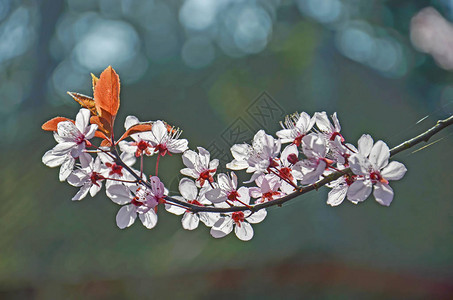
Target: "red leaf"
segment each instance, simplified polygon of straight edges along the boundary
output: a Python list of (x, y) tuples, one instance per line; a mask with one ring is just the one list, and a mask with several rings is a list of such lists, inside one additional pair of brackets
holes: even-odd
[(152, 125), (151, 123), (146, 123), (148, 124), (137, 124), (130, 127), (121, 137), (117, 142), (118, 142), (128, 137), (133, 134), (142, 132), (151, 131)]
[(113, 127), (113, 123), (120, 105), (119, 95), (120, 91), (120, 84), (119, 77), (112, 67), (110, 66), (101, 73), (99, 80), (93, 80), (94, 86), (94, 98), (97, 115), (106, 120), (110, 125), (110, 127)]
[(101, 143), (100, 146), (101, 147), (111, 147), (111, 144), (109, 140), (104, 139)]
[(96, 109), (95, 107), (95, 103), (93, 98), (85, 95), (73, 92), (67, 92), (71, 97), (83, 107), (86, 108), (90, 110), (92, 115), (97, 115)]
[(98, 131), (101, 131), (106, 137), (110, 137), (112, 132), (112, 129), (109, 122), (103, 118), (102, 118), (98, 116), (91, 116), (90, 121), (91, 124), (97, 124), (98, 126)]
[(46, 131), (57, 131), (58, 122), (59, 123), (63, 121), (71, 121), (72, 123), (76, 123), (72, 120), (64, 117), (56, 117), (44, 123), (41, 128)]

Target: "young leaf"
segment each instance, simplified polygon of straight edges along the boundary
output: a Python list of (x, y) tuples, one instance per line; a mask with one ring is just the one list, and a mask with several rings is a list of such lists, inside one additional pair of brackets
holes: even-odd
[(117, 142), (118, 142), (128, 137), (133, 134), (142, 132), (151, 131), (152, 125), (151, 123), (148, 123), (144, 124), (136, 124), (130, 127), (121, 137)]
[(56, 117), (44, 123), (41, 128), (46, 131), (57, 131), (58, 122), (59, 123), (63, 121), (71, 121), (72, 123), (76, 123), (72, 120), (64, 117)]
[(89, 109), (92, 114), (93, 115), (97, 115), (96, 109), (95, 107), (95, 103), (93, 98), (85, 95), (73, 92), (67, 92), (71, 97), (83, 107)]
[(99, 78), (97, 78), (92, 72), (91, 74), (92, 80), (92, 84), (93, 92), (94, 94), (95, 87)]
[(94, 94), (95, 107), (97, 112), (97, 115), (104, 119), (113, 127), (113, 123), (120, 105), (119, 95), (120, 91), (120, 84), (119, 77), (112, 67), (110, 66), (101, 73), (99, 80), (95, 83)]

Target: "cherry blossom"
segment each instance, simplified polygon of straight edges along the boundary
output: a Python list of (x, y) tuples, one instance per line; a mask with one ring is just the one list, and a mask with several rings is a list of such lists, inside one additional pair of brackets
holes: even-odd
[[(142, 132), (138, 133), (134, 133), (129, 136), (135, 141), (131, 142), (125, 141), (120, 141), (118, 144), (122, 152), (130, 153), (138, 157), (144, 154), (151, 157), (155, 152), (153, 146), (150, 141), (152, 136), (151, 132)], [(137, 117), (133, 116), (128, 116), (125, 121), (124, 127), (126, 131), (133, 126), (141, 123)]]
[(117, 226), (121, 229), (131, 226), (135, 221), (138, 214), (142, 223), (146, 228), (151, 229), (157, 224), (158, 217), (154, 209), (160, 202), (164, 202), (163, 198), (165, 197), (165, 187), (158, 177), (154, 176), (150, 178), (151, 188), (135, 185), (126, 186), (121, 184), (110, 185), (107, 189), (107, 196), (114, 202), (118, 204), (123, 205), (118, 212), (116, 218)]
[(329, 166), (334, 162), (326, 157), (327, 153), (327, 142), (321, 135), (317, 134), (309, 134), (302, 139), (302, 146), (303, 152), (306, 157), (306, 159), (298, 162), (293, 168), (303, 174), (303, 177), (299, 179), (301, 179), (301, 184), (311, 184), (317, 181), (324, 172), (328, 166)]
[(290, 142), (300, 147), (302, 138), (311, 130), (317, 118), (310, 117), (306, 112), (299, 113), (301, 114), (296, 113), (292, 115), (286, 117), (284, 123), (280, 122), (283, 129), (275, 133), (281, 139), (281, 143), (288, 143)]
[(52, 168), (60, 166), (59, 177), (59, 181), (65, 181), (72, 172), (75, 165), (76, 160), (69, 152), (64, 154), (57, 152), (56, 154), (53, 150), (49, 150), (42, 156), (42, 162), (47, 166)]
[(169, 130), (163, 122), (159, 120), (154, 123), (151, 130), (149, 140), (155, 151), (159, 153), (159, 155), (164, 156), (169, 152), (172, 153), (182, 153), (188, 149), (188, 141), (185, 139), (178, 139), (182, 131), (172, 128)]
[(285, 193), (278, 191), (281, 185), (281, 181), (278, 177), (271, 174), (262, 175), (255, 180), (257, 187), (253, 187), (249, 188), (250, 196), (254, 198), (258, 198), (254, 203), (262, 203), (276, 199), (277, 199), (285, 195)]
[(214, 181), (213, 176), (215, 173), (219, 164), (218, 159), (214, 159), (210, 162), (210, 153), (205, 149), (201, 147), (197, 147), (199, 153), (198, 154), (192, 150), (188, 150), (183, 153), (182, 158), (184, 164), (187, 168), (180, 170), (181, 174), (192, 177), (196, 179), (196, 185), (199, 187), (203, 187), (206, 181), (211, 184)]
[(316, 124), (319, 130), (325, 135), (327, 140), (332, 141), (336, 139), (337, 137), (339, 138), (341, 142), (345, 142), (343, 137), (340, 133), (341, 128), (336, 112), (332, 115), (332, 117), (333, 125), (329, 120), (327, 115), (324, 111), (322, 112), (316, 112), (314, 116), (316, 120)]
[(252, 226), (249, 224), (256, 224), (262, 222), (265, 218), (268, 212), (264, 209), (254, 213), (240, 211), (227, 214), (219, 219), (212, 227), (210, 233), (214, 238), (220, 238), (224, 237), (233, 231), (234, 227), (235, 234), (240, 240), (244, 241), (248, 241), (253, 238), (254, 232)]
[(232, 171), (230, 176), (226, 175), (228, 174), (221, 173), (217, 175), (218, 180), (214, 189), (207, 191), (205, 195), (208, 200), (214, 203), (219, 203), (228, 201), (228, 203), (233, 203), (236, 201), (244, 205), (248, 205), (250, 198), (249, 191), (247, 187), (241, 187), (237, 190), (237, 175)]
[(403, 177), (407, 170), (405, 166), (399, 162), (393, 161), (389, 163), (390, 152), (386, 143), (380, 140), (373, 145), (372, 137), (366, 136), (359, 145), (359, 153), (352, 155), (349, 160), (351, 169), (355, 175), (361, 176), (349, 187), (347, 194), (348, 199), (360, 202), (365, 200), (371, 193), (372, 186), (374, 186), (374, 190), (373, 194), (377, 202), (382, 205), (389, 206), (393, 199), (393, 190), (389, 185), (389, 180), (398, 180)]
[[(191, 212), (184, 208), (174, 205), (166, 203), (165, 207), (167, 211), (174, 214), (179, 215), (183, 214), (181, 221), (183, 228), (187, 230), (193, 230), (197, 228), (200, 220), (208, 227), (212, 227), (215, 223), (220, 217), (220, 215), (215, 213), (203, 212), (195, 213)], [(208, 188), (202, 188), (199, 193), (196, 185), (193, 180), (186, 178), (182, 178), (179, 184), (179, 190), (182, 197), (178, 196), (173, 196), (175, 199), (192, 204), (199, 205), (209, 205), (213, 203), (206, 199), (205, 194)]]
[(93, 138), (96, 130), (99, 127), (95, 124), (89, 125), (90, 116), (91, 114), (89, 110), (82, 108), (79, 112), (76, 117), (75, 124), (70, 121), (63, 121), (59, 123), (58, 122), (57, 131), (54, 136), (58, 144), (52, 149), (55, 155), (59, 154), (63, 155), (70, 153), (72, 157), (77, 158), (82, 152), (85, 149), (86, 145), (90, 145), (89, 139)]
[(255, 134), (252, 145), (246, 144), (236, 144), (231, 148), (231, 152), (234, 158), (234, 160), (227, 164), (226, 167), (233, 170), (239, 170), (246, 169), (246, 173), (253, 173), (251, 179), (245, 183), (253, 182), (257, 177), (264, 173), (271, 164), (274, 159), (278, 157), (281, 147), (281, 141), (275, 139), (270, 135), (266, 134), (264, 130), (260, 130)]
[(99, 157), (94, 160), (92, 156), (86, 153), (82, 153), (80, 157), (81, 168), (74, 170), (71, 174), (67, 179), (68, 183), (81, 189), (78, 192), (71, 200), (80, 200), (84, 198), (88, 193), (93, 197), (101, 190), (102, 186), (102, 181), (105, 180), (105, 177), (101, 175), (101, 170), (103, 166)]
[[(131, 181), (131, 182), (135, 181), (135, 177), (129, 172), (125, 170), (123, 166), (117, 163), (113, 157), (104, 152), (99, 152), (98, 155), (105, 167), (101, 169), (101, 175), (108, 179), (106, 185), (107, 189), (111, 184), (117, 184), (118, 180)], [(135, 156), (127, 152), (123, 152), (120, 156), (121, 161), (127, 166), (131, 167), (135, 164), (136, 160)], [(137, 174), (141, 173), (139, 171), (132, 169)]]

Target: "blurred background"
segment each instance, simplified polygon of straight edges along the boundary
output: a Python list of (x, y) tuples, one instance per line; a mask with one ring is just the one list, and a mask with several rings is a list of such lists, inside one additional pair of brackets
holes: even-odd
[[(160, 211), (158, 226), (149, 231), (138, 223), (121, 232), (114, 223), (118, 207), (103, 194), (74, 203), (70, 200), (77, 190), (58, 180), (58, 170), (45, 167), (41, 162), (42, 155), (54, 146), (52, 134), (40, 130), (41, 124), (55, 116), (75, 117), (79, 107), (65, 92), (71, 91), (92, 95), (90, 73), (98, 74), (111, 64), (121, 77), (121, 106), (115, 129), (120, 133), (126, 116), (132, 114), (143, 120), (162, 119), (183, 129), (192, 149), (199, 145), (218, 152), (223, 164), (228, 162), (228, 151), (241, 127), (246, 142), (261, 127), (274, 134), (285, 114), (297, 111), (338, 113), (344, 137), (353, 144), (365, 132), (394, 146), (434, 125), (437, 119), (449, 117), (453, 110), (453, 46), (453, 0), (418, 1), (302, 0), (142, 0), (68, 0), (64, 1), (0, 0), (0, 167), (0, 299), (138, 298), (175, 299), (243, 298), (259, 299), (320, 297), (325, 298), (453, 298), (453, 248), (452, 129), (443, 131), (433, 139), (439, 142), (414, 154), (412, 148), (394, 158), (406, 164), (408, 171), (404, 179), (393, 184), (395, 199), (389, 208), (379, 206), (372, 198), (357, 206), (347, 202), (336, 208), (326, 206), (327, 188), (298, 198), (282, 208), (271, 208), (264, 222), (255, 226), (255, 237), (248, 243), (241, 242), (233, 234), (221, 240), (214, 240), (203, 226), (192, 232), (182, 230), (179, 217)], [(173, 191), (182, 163), (178, 155), (162, 160), (160, 174)], [(260, 115), (255, 112), (265, 109), (264, 102), (275, 108)]]

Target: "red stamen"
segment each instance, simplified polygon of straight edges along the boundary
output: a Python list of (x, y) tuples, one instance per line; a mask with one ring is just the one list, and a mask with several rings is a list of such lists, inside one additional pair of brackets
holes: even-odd
[(237, 212), (233, 212), (232, 214), (232, 218), (236, 225), (240, 227), (241, 225), (241, 221), (242, 223), (245, 219), (245, 216), (243, 212), (241, 211)]

